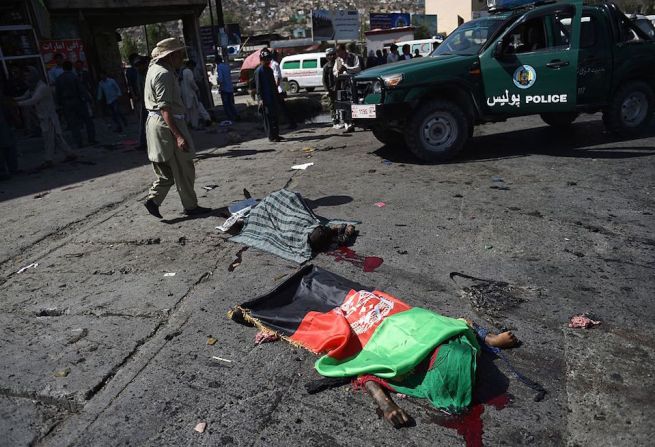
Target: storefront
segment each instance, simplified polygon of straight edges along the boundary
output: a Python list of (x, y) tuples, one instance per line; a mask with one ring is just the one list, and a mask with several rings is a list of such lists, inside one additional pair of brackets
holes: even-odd
[(32, 2), (12, 0), (0, 2), (0, 79), (4, 82), (20, 76), (21, 70), (26, 66), (34, 66), (41, 72), (45, 80), (45, 68), (40, 51), (37, 29), (34, 25), (35, 21), (35, 13), (40, 13), (34, 9)]

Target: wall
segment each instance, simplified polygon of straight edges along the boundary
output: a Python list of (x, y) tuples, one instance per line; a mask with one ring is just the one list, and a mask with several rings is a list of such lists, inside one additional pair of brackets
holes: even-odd
[(440, 33), (450, 34), (458, 25), (458, 16), (464, 19), (464, 21), (468, 21), (472, 19), (472, 11), (477, 10), (486, 10), (486, 0), (426, 0), (425, 5), (426, 14), (436, 14), (438, 17), (438, 28)]

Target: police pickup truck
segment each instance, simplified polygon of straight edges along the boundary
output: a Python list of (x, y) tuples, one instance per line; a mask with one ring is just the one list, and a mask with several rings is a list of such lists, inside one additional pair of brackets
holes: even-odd
[(370, 129), (378, 140), (389, 145), (405, 145), (420, 159), (430, 162), (448, 161), (456, 156), (473, 133), (474, 124), (503, 121), (512, 117), (539, 114), (547, 124), (559, 128), (568, 127), (580, 113), (602, 112), (605, 126), (612, 131), (625, 135), (635, 135), (649, 125), (655, 106), (655, 42), (610, 2), (592, 6), (583, 5), (582, 0), (551, 2), (512, 0), (488, 0), (490, 15), (462, 24), (428, 57), (376, 67), (362, 72), (353, 78), (349, 89), (338, 93), (337, 107), (358, 127)]

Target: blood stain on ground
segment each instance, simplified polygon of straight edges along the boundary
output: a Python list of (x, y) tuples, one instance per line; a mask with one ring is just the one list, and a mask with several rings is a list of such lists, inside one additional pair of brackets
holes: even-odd
[(484, 432), (484, 426), (482, 418), (485, 409), (485, 405), (492, 406), (498, 410), (504, 409), (510, 402), (510, 397), (506, 393), (493, 398), (486, 402), (474, 404), (466, 413), (459, 415), (431, 414), (429, 421), (446, 428), (455, 429), (459, 435), (463, 436), (467, 447), (483, 447), (482, 436)]
[(365, 257), (358, 254), (353, 250), (347, 247), (343, 246), (333, 251), (325, 253), (334, 258), (336, 262), (347, 262), (363, 269), (364, 272), (373, 272), (383, 264), (384, 260), (379, 257)]

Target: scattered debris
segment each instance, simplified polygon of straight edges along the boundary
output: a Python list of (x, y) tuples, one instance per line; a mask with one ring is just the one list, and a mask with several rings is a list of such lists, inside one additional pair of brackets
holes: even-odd
[(500, 183), (504, 182), (503, 178), (499, 176), (494, 176), (491, 178), (492, 182)]
[(39, 317), (55, 317), (64, 315), (68, 313), (68, 308), (64, 309), (52, 308), (45, 308), (36, 312), (36, 316)]
[(175, 272), (171, 272), (170, 273), (166, 273), (165, 272), (164, 277), (173, 277), (177, 274)]
[(568, 325), (569, 328), (581, 328), (588, 329), (601, 324), (601, 321), (592, 319), (590, 315), (585, 313), (585, 314), (576, 315), (572, 316)]
[(205, 429), (206, 431), (207, 423), (203, 421), (200, 422), (198, 422), (194, 429), (196, 432), (200, 433), (204, 433)]
[(470, 281), (470, 285), (461, 288), (461, 295), (469, 299), (472, 306), (476, 311), (492, 317), (501, 317), (503, 313), (513, 308), (517, 307), (527, 299), (539, 294), (539, 290), (535, 288), (515, 286), (505, 282), (478, 278), (458, 272), (452, 272), (449, 277), (457, 283), (456, 277), (464, 278)]
[(492, 245), (486, 245), (483, 247), (487, 250), (489, 250), (493, 249), (493, 246)]
[(408, 251), (406, 250), (399, 250), (396, 252), (400, 255), (407, 255), (408, 253)]
[(375, 205), (373, 206), (379, 207), (377, 208), (382, 208), (386, 206), (387, 205), (383, 202), (377, 202), (373, 204)]
[(303, 152), (308, 153), (314, 152), (317, 149), (310, 147), (306, 147), (302, 149)]
[(225, 120), (223, 122), (222, 120), (219, 124), (218, 123), (219, 127), (229, 127), (233, 125), (233, 122), (229, 120)]
[(73, 329), (73, 331), (71, 331), (75, 334), (68, 338), (66, 342), (67, 346), (68, 345), (74, 344), (81, 340), (87, 336), (89, 332), (88, 329), (84, 328)]
[(212, 337), (208, 337), (207, 341), (207, 345), (212, 346), (216, 344), (218, 340)]
[(185, 246), (187, 242), (188, 241), (186, 237), (183, 236), (178, 239), (178, 244), (182, 245), (180, 246)]
[(138, 243), (138, 245), (159, 245), (161, 242), (161, 238), (157, 237), (158, 238), (150, 238), (143, 240)]
[(211, 185), (206, 185), (202, 187), (204, 189), (208, 191), (210, 191), (217, 188), (220, 185), (214, 184), (209, 184)]
[(215, 227), (215, 228), (224, 233), (229, 231), (237, 222), (250, 212), (251, 207), (247, 207), (232, 214), (222, 225)]
[(16, 272), (18, 274), (22, 273), (27, 270), (31, 268), (34, 268), (38, 267), (39, 264), (37, 263), (33, 263), (28, 265), (24, 267), (23, 267)]
[(238, 201), (228, 206), (228, 211), (232, 214), (236, 213), (247, 208), (251, 208), (259, 202), (257, 200), (251, 197), (244, 200)]
[(54, 372), (54, 376), (58, 378), (62, 378), (67, 377), (70, 373), (71, 372), (70, 368), (63, 368), (65, 369), (58, 370)]
[(382, 161), (383, 164), (388, 166), (393, 164), (394, 163), (388, 160), (385, 159), (383, 160)]
[(395, 396), (396, 398), (401, 399), (406, 399), (408, 396), (404, 394), (400, 393), (396, 393)]
[(242, 262), (242, 256), (243, 254), (249, 247), (246, 246), (241, 249), (237, 254), (235, 259), (230, 265), (228, 268), (228, 272), (233, 272)]
[(295, 165), (290, 168), (293, 170), (305, 170), (309, 167), (313, 166), (315, 164), (312, 162), (303, 164), (297, 165)]
[(255, 339), (255, 345), (258, 345), (266, 343), (270, 343), (275, 342), (279, 340), (279, 336), (275, 333), (266, 331), (261, 331), (256, 334)]
[(225, 362), (228, 363), (232, 363), (232, 361), (227, 359), (222, 358), (217, 356), (212, 356), (212, 359), (219, 361)]
[(490, 186), (490, 189), (502, 190), (505, 191), (510, 190), (510, 187), (506, 186), (505, 186), (494, 185)]
[(46, 196), (51, 192), (48, 191), (46, 192), (40, 193), (34, 196), (33, 198), (36, 199), (40, 199)]

